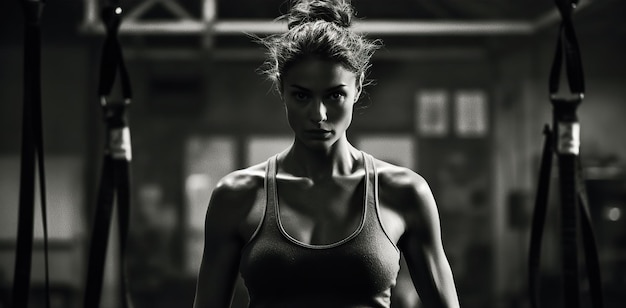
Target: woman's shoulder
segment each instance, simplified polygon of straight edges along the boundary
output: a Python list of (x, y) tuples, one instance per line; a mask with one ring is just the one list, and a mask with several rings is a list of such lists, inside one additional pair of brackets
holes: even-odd
[(417, 210), (419, 211), (424, 206), (429, 206), (433, 197), (428, 183), (426, 179), (416, 172), (408, 168), (396, 165), (379, 159), (375, 159), (375, 165), (378, 176), (378, 181), (379, 197), (382, 202), (395, 210), (405, 214), (413, 213)]
[(213, 191), (212, 203), (223, 204), (236, 205), (249, 204), (245, 201), (253, 201), (260, 190), (264, 188), (265, 170), (267, 163), (265, 162), (247, 168), (234, 171), (221, 178), (216, 185)]
[(390, 189), (416, 189), (420, 190), (428, 186), (427, 181), (421, 175), (409, 168), (400, 166), (375, 158), (374, 161), (378, 176), (379, 184)]
[(224, 193), (229, 193), (240, 194), (251, 190), (255, 190), (263, 186), (266, 172), (267, 161), (247, 168), (233, 171), (220, 179), (216, 185), (215, 190)]
[[(226, 232), (232, 232), (240, 235), (243, 230), (252, 229), (243, 227), (248, 225), (248, 220), (260, 215), (251, 215), (257, 213), (258, 205), (263, 197), (265, 170), (266, 163), (262, 163), (251, 167), (234, 171), (221, 178), (213, 190), (206, 215), (205, 230), (206, 234), (222, 234)], [(248, 234), (243, 235), (246, 239)]]

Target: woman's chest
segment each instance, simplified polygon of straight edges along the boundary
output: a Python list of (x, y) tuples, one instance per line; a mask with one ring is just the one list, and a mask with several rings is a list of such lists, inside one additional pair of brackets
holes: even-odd
[(363, 294), (375, 295), (394, 287), (399, 267), (399, 252), (391, 242), (381, 233), (366, 227), (358, 234), (339, 243), (325, 246), (316, 245), (308, 246), (290, 240), (274, 230), (262, 230), (254, 241), (247, 246), (241, 261), (241, 271), (247, 285), (253, 293), (266, 295), (299, 294), (303, 292), (308, 294), (325, 295), (333, 294), (342, 295), (357, 291)]
[(303, 243), (323, 245), (338, 242), (356, 232), (362, 222), (365, 211), (366, 197), (362, 183), (346, 184), (340, 185), (335, 183), (328, 185), (319, 185), (304, 188), (286, 183), (278, 187), (276, 208), (279, 225), (290, 236)]

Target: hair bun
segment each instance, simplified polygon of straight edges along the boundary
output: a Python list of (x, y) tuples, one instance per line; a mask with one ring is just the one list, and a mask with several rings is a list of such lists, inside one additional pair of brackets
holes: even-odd
[(286, 17), (289, 29), (306, 23), (321, 20), (333, 23), (341, 27), (348, 28), (351, 24), (354, 12), (350, 3), (348, 0), (298, 0), (292, 7), (289, 13)]

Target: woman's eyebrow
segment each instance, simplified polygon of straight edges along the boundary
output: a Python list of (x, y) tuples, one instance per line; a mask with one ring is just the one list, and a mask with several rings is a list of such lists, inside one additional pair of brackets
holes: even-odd
[(326, 90), (326, 92), (330, 92), (333, 91), (338, 90), (346, 86), (345, 84), (339, 84), (339, 85), (331, 87)]
[(291, 86), (290, 84), (290, 87), (295, 88), (302, 91), (310, 92), (312, 91), (307, 88), (296, 84), (292, 84)]
[[(325, 92), (329, 92), (337, 90), (345, 87), (346, 85), (342, 83), (343, 84), (341, 84), (334, 86), (331, 87), (325, 90)], [(305, 91), (311, 92), (311, 90), (307, 88), (296, 84), (293, 84), (289, 86), (300, 90)]]

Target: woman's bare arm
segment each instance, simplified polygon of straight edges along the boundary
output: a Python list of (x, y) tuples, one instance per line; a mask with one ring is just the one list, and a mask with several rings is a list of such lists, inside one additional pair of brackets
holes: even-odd
[(194, 304), (194, 308), (225, 308), (230, 307), (234, 290), (235, 283), (238, 275), (241, 251), (246, 242), (241, 233), (241, 227), (255, 202), (257, 194), (258, 186), (254, 177), (244, 171), (237, 171), (223, 178), (214, 190), (210, 200), (205, 222), (205, 239), (203, 255), (197, 282)]
[(410, 203), (406, 215), (406, 230), (399, 242), (399, 247), (403, 251), (414, 284), (421, 300), (426, 308), (459, 308), (459, 303), (452, 272), (443, 248), (442, 242), (439, 216), (434, 198), (428, 185), (422, 177), (416, 174), (411, 174), (411, 187), (406, 187), (407, 199)]

